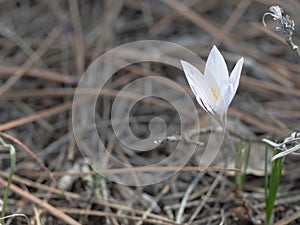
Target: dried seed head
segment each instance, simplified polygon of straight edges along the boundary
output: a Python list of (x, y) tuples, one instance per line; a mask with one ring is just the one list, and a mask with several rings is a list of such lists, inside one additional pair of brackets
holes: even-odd
[(283, 157), (289, 154), (299, 155), (300, 153), (296, 152), (300, 149), (300, 132), (293, 132), (289, 137), (285, 138), (283, 142), (279, 143), (276, 143), (271, 141), (267, 139), (263, 139), (263, 143), (264, 142), (282, 151), (282, 152), (272, 157), (272, 161), (273, 161), (278, 158)]
[(273, 17), (273, 20), (278, 21), (279, 26), (276, 27), (276, 30), (280, 32), (287, 37), (290, 37), (295, 29), (295, 25), (294, 21), (290, 19), (289, 15), (287, 15), (283, 16), (283, 9), (278, 6), (271, 6), (269, 9), (270, 12), (265, 13), (262, 20), (265, 27), (266, 27), (265, 18), (268, 14), (269, 15)]
[(272, 13), (270, 13), (273, 17), (274, 20), (280, 20), (282, 17), (283, 9), (278, 6), (271, 6), (269, 9), (269, 11)]
[(278, 6), (272, 6), (269, 8), (269, 12), (266, 12), (263, 16), (262, 21), (265, 27), (266, 27), (265, 18), (268, 14), (269, 15), (273, 17), (273, 20), (277, 21), (279, 26), (276, 27), (276, 31), (280, 32), (284, 37), (286, 41), (293, 50), (297, 51), (297, 52), (300, 57), (300, 53), (298, 50), (298, 46), (293, 43), (292, 38), (293, 32), (295, 29), (295, 25), (294, 21), (290, 19), (289, 15), (283, 15), (283, 9)]

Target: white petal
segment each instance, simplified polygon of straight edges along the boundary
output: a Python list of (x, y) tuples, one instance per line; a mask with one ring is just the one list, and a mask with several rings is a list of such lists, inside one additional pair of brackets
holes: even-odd
[(229, 79), (229, 82), (222, 85), (221, 86), (221, 96), (217, 103), (218, 108), (222, 108), (223, 106), (226, 110), (228, 108), (231, 102), (234, 97), (238, 87), (241, 73), (242, 68), (243, 64), (243, 58), (241, 58), (237, 63), (234, 68)]
[(300, 145), (297, 145), (293, 147), (284, 151), (279, 153), (272, 157), (271, 161), (273, 161), (277, 159), (278, 158), (283, 157), (294, 152), (299, 150), (300, 149)]
[(211, 83), (213, 78), (215, 83), (216, 81), (218, 85), (218, 89), (221, 90), (222, 85), (229, 82), (229, 77), (228, 70), (227, 66), (223, 57), (219, 51), (216, 46), (213, 46), (212, 50), (211, 50), (206, 63), (204, 74), (204, 75), (208, 77), (205, 79), (209, 79)]
[(243, 64), (244, 60), (243, 56), (236, 64), (234, 68), (231, 73), (229, 80), (229, 86), (228, 90), (230, 97), (230, 102), (228, 103), (228, 107), (229, 105), (234, 96), (236, 92), (238, 87), (241, 74)]
[(185, 75), (192, 90), (198, 102), (203, 109), (208, 112), (213, 114), (214, 112), (213, 106), (214, 104), (214, 98), (209, 86), (205, 80), (205, 78), (203, 75), (197, 68), (190, 64), (185, 61), (181, 60), (181, 62)]
[(199, 84), (202, 82), (204, 77), (202, 73), (195, 67), (189, 63), (183, 60), (181, 60), (181, 64), (183, 68), (183, 70), (188, 80), (189, 84), (192, 82), (192, 83)]
[(238, 62), (237, 62), (230, 75), (229, 82), (231, 85), (232, 83), (232, 96), (233, 94), (232, 98), (234, 96), (239, 85), (241, 75), (242, 71), (243, 64), (244, 62), (244, 58), (242, 58), (244, 57), (240, 58)]
[(243, 58), (241, 58), (237, 63), (234, 68), (229, 79), (229, 82), (225, 85), (221, 86), (221, 90), (223, 99), (223, 102), (220, 102), (217, 104), (224, 105), (225, 108), (228, 108), (230, 104), (236, 93), (238, 87), (242, 69), (243, 63)]
[(272, 146), (273, 147), (278, 148), (282, 146), (282, 143), (278, 143), (280, 144), (271, 141), (267, 139), (262, 139), (262, 141)]
[(222, 114), (227, 110), (228, 106), (228, 100), (227, 96), (225, 96), (222, 94), (221, 94), (218, 99), (214, 106), (215, 110), (217, 113), (218, 114)]

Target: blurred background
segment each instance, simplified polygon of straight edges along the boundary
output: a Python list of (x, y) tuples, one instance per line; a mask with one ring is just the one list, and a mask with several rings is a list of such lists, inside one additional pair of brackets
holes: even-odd
[[(265, 17), (267, 28), (262, 25), (262, 18), (272, 5), (280, 5), (295, 23), (295, 30), (292, 37), (295, 44), (299, 43), (300, 2), (295, 0), (223, 0), (184, 0), (79, 0), (33, 1), (1, 0), (0, 5), (0, 125), (1, 135), (6, 142), (15, 145), (17, 161), (13, 184), (27, 192), (22, 194), (12, 187), (9, 197), (6, 214), (25, 213), (32, 224), (66, 224), (69, 217), (81, 224), (258, 224), (264, 220), (264, 189), (263, 185), (264, 147), (260, 140), (267, 137), (271, 140), (281, 140), (300, 129), (300, 74), (299, 57), (276, 30), (277, 22), (270, 16)], [(100, 136), (112, 155), (128, 164), (127, 176), (136, 181), (136, 185), (124, 186), (106, 179), (95, 172), (84, 160), (78, 148), (72, 132), (72, 102), (77, 85), (87, 68), (100, 56), (109, 50), (130, 42), (149, 39), (172, 42), (190, 49), (205, 61), (214, 43), (224, 56), (230, 72), (240, 56), (245, 58), (239, 89), (229, 109), (228, 116), (228, 127), (233, 143), (252, 140), (250, 161), (246, 185), (243, 191), (236, 188), (232, 182), (232, 173), (226, 172), (220, 168), (235, 166), (229, 144), (225, 141), (218, 156), (213, 165), (219, 169), (210, 170), (199, 173), (198, 166), (203, 148), (199, 147), (184, 169), (163, 182), (142, 187), (130, 167), (150, 164), (167, 158), (176, 143), (162, 143), (155, 153), (123, 151), (114, 135), (110, 119), (111, 108), (116, 94), (125, 86), (136, 79), (153, 75), (170, 79), (178, 84), (189, 93), (197, 108), (201, 128), (209, 127), (209, 116), (198, 106), (181, 70), (167, 65), (151, 62), (137, 63), (118, 71), (105, 85), (106, 91), (99, 95), (96, 121)], [(157, 100), (137, 103), (131, 111), (131, 130), (137, 137), (144, 138), (149, 136), (149, 121), (156, 116), (162, 117), (168, 127), (168, 135), (176, 135), (181, 130), (178, 114), (170, 104)], [(299, 212), (299, 157), (289, 156), (286, 160), (284, 174), (275, 210), (275, 222)], [(10, 155), (5, 151), (0, 152), (1, 181), (7, 180), (10, 164)], [(51, 210), (32, 200), (31, 196), (47, 202), (55, 208)], [(26, 224), (26, 219), (18, 217), (8, 220), (7, 224)], [(104, 159), (100, 165), (109, 174), (110, 162)], [(202, 130), (199, 141), (206, 143), (208, 139), (207, 133)], [(0, 181), (0, 199), (4, 196), (5, 185)], [(299, 220), (295, 219), (288, 224), (300, 224)], [(147, 85), (146, 89), (156, 90)]]

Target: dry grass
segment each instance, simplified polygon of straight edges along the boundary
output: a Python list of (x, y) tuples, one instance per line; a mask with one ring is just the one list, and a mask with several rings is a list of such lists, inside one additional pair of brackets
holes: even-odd
[[(240, 56), (246, 57), (239, 90), (229, 110), (229, 118), (234, 124), (229, 130), (234, 138), (251, 139), (259, 145), (261, 139), (266, 137), (281, 140), (292, 132), (300, 130), (300, 74), (299, 57), (289, 47), (278, 33), (274, 32), (275, 23), (267, 17), (268, 28), (264, 28), (261, 21), (263, 15), (271, 5), (280, 4), (295, 22), (296, 26), (293, 41), (300, 44), (298, 29), (300, 25), (300, 3), (295, 0), (280, 1), (264, 0), (187, 0), (183, 2), (178, 0), (109, 0), (91, 1), (61, 0), (27, 1), (5, 0), (0, 2), (0, 108), (1, 114), (0, 135), (17, 148), (17, 164), (7, 208), (6, 215), (17, 213), (25, 214), (33, 224), (174, 224), (256, 224), (264, 219), (264, 199), (263, 178), (249, 174), (244, 190), (237, 189), (232, 182), (230, 174), (222, 168), (212, 169), (199, 173), (197, 167), (201, 154), (195, 154), (189, 161), (186, 167), (168, 180), (144, 187), (122, 185), (103, 178), (94, 171), (90, 171), (78, 149), (72, 133), (72, 102), (74, 93), (80, 78), (89, 65), (107, 50), (132, 41), (154, 39), (174, 42), (183, 45), (205, 60), (212, 45), (216, 44), (224, 55), (231, 69)], [(134, 167), (120, 170), (111, 167), (111, 162), (105, 158), (101, 161), (102, 173), (113, 176), (123, 174), (139, 184), (143, 182), (138, 175), (138, 166), (147, 165), (165, 158), (172, 148), (172, 143), (162, 145), (157, 153), (141, 153), (123, 152), (114, 134), (109, 121), (112, 102), (120, 89), (135, 79), (152, 75), (171, 79), (190, 92), (182, 72), (168, 66), (148, 62), (129, 66), (118, 72), (109, 82), (103, 91), (97, 107), (97, 125), (108, 150), (119, 159)], [(285, 168), (275, 209), (275, 220), (280, 224), (299, 224), (300, 211), (299, 206), (300, 193), (298, 159), (291, 156), (286, 159)], [(132, 131), (140, 137), (150, 135), (146, 123), (155, 115), (162, 115), (170, 127), (169, 134), (176, 134), (180, 128), (178, 115), (170, 105), (158, 99), (149, 100), (134, 106)], [(0, 152), (0, 197), (3, 197), (9, 170), (9, 154)], [(7, 224), (27, 224), (24, 217), (9, 218)], [(167, 165), (159, 170), (177, 171), (176, 165)], [(236, 130), (236, 126), (247, 127), (247, 132), (243, 134)], [(199, 108), (199, 117), (201, 121), (206, 119), (203, 110)], [(150, 167), (143, 170), (155, 173), (160, 172)], [(229, 149), (225, 142), (221, 151)], [(136, 96), (122, 96), (128, 100)], [(200, 141), (206, 141), (205, 134)]]

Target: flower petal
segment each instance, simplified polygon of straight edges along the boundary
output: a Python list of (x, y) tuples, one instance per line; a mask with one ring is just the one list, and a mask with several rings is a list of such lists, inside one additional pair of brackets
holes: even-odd
[(223, 108), (223, 106), (226, 110), (228, 108), (237, 90), (239, 83), (241, 72), (243, 64), (243, 58), (241, 58), (237, 63), (234, 68), (227, 84), (226, 82), (220, 86), (221, 92), (221, 97), (216, 104), (218, 108)]
[(231, 99), (228, 105), (228, 107), (230, 103), (234, 96), (236, 92), (238, 87), (241, 74), (243, 64), (244, 60), (243, 56), (236, 64), (234, 68), (231, 73), (229, 80), (229, 88), (228, 90), (230, 94), (229, 94)]
[(227, 110), (228, 106), (228, 100), (227, 96), (226, 96), (222, 93), (221, 92), (220, 96), (214, 106), (213, 106), (216, 112), (216, 113), (221, 115), (222, 114)]
[(181, 60), (181, 63), (186, 77), (188, 81), (189, 85), (193, 92), (198, 102), (203, 109), (209, 113), (214, 114), (214, 110), (213, 107), (214, 99), (213, 94), (210, 89), (210, 88), (205, 80), (205, 78), (203, 75), (197, 68), (190, 64), (185, 61)]
[(294, 152), (299, 150), (300, 149), (300, 145), (297, 145), (291, 148), (281, 152), (272, 157), (271, 161), (273, 161), (281, 157), (283, 157), (289, 154), (294, 153)]
[(238, 87), (242, 69), (243, 63), (244, 58), (241, 58), (237, 63), (234, 68), (230, 75), (229, 82), (225, 85), (221, 86), (221, 90), (223, 99), (223, 102), (220, 102), (217, 104), (224, 105), (225, 108), (228, 108), (230, 104), (236, 93)]
[(211, 50), (206, 63), (204, 74), (205, 77), (206, 75), (208, 80), (214, 79), (214, 82), (217, 82), (218, 86), (218, 89), (221, 90), (222, 85), (229, 82), (229, 77), (228, 70), (227, 66), (223, 57), (219, 51), (216, 46), (213, 46), (212, 50)]

